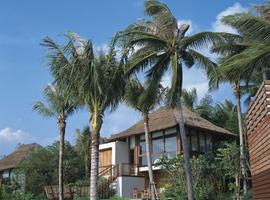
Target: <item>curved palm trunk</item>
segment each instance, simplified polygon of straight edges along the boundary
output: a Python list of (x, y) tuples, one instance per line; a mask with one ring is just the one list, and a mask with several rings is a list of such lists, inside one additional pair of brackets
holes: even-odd
[(144, 129), (145, 133), (146, 147), (147, 162), (148, 168), (149, 179), (151, 194), (151, 199), (154, 200), (155, 200), (155, 185), (153, 176), (152, 163), (150, 148), (149, 130), (149, 121), (148, 114), (144, 114)]
[(66, 123), (64, 119), (60, 120), (59, 121), (59, 127), (60, 137), (59, 142), (60, 140), (59, 153), (59, 200), (64, 200), (64, 191), (63, 174), (64, 171), (63, 166), (64, 154), (65, 138), (65, 133)]
[(243, 179), (243, 191), (245, 195), (247, 192), (247, 180), (245, 166), (245, 162), (244, 145), (244, 137), (243, 126), (242, 122), (241, 100), (240, 90), (236, 85), (235, 92), (235, 96), (237, 100), (237, 109), (238, 121), (239, 131), (240, 149), (240, 160), (241, 172)]
[(188, 200), (194, 200), (193, 186), (192, 181), (192, 176), (190, 160), (189, 150), (187, 144), (188, 141), (187, 140), (186, 133), (184, 125), (183, 113), (182, 112), (182, 106), (180, 102), (179, 107), (179, 126), (181, 139), (183, 151), (184, 159), (185, 174), (186, 176), (187, 186)]
[(91, 122), (92, 126), (92, 135), (91, 154), (91, 166), (90, 185), (90, 199), (93, 200), (98, 200), (99, 198), (98, 181), (99, 183), (99, 148), (100, 132), (102, 121), (101, 123), (101, 119), (102, 118), (98, 119), (99, 117), (96, 113), (96, 117), (95, 114)]

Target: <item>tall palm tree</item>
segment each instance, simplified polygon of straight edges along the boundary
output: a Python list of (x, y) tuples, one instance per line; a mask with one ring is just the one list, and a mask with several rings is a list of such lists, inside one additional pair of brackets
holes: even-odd
[(149, 127), (149, 113), (154, 109), (157, 104), (161, 100), (164, 89), (161, 87), (156, 87), (155, 89), (151, 88), (151, 92), (147, 91), (149, 90), (148, 86), (149, 84), (147, 81), (143, 86), (137, 78), (132, 78), (127, 84), (125, 90), (125, 94), (124, 99), (127, 104), (128, 105), (138, 111), (143, 115), (144, 122), (144, 126), (146, 145), (146, 151), (148, 170), (149, 178), (151, 193), (151, 199), (154, 200), (156, 199), (156, 193), (154, 180), (153, 176), (152, 163), (151, 152), (150, 148)]
[(196, 103), (198, 98), (196, 88), (193, 88), (189, 91), (185, 89), (182, 90), (182, 99), (184, 106), (193, 111), (195, 108)]
[[(244, 143), (244, 134), (242, 117), (241, 98), (242, 90), (241, 92), (242, 86), (243, 81), (250, 81), (250, 78), (254, 76), (254, 71), (252, 70), (246, 71), (244, 65), (240, 68), (238, 68), (238, 71), (234, 71), (233, 75), (231, 74), (232, 66), (228, 64), (229, 60), (233, 57), (241, 54), (247, 50), (247, 49), (252, 48), (250, 45), (244, 45), (243, 42), (244, 38), (241, 38), (240, 43), (237, 41), (227, 41), (224, 43), (219, 43), (214, 45), (212, 51), (221, 55), (220, 62), (220, 73), (215, 77), (218, 81), (215, 82), (228, 82), (232, 85), (232, 89), (237, 102), (236, 107), (237, 107), (238, 125), (239, 132), (240, 152), (240, 158), (241, 174), (243, 178), (243, 190), (245, 195), (247, 192), (247, 174), (245, 165), (246, 161), (246, 157), (244, 151), (245, 144)], [(245, 86), (248, 87), (248, 85)]]
[[(185, 35), (190, 26), (186, 25), (182, 25), (179, 27), (176, 19), (166, 5), (157, 0), (145, 0), (145, 12), (150, 18), (150, 20), (142, 20), (129, 26), (128, 28), (121, 33), (121, 38), (120, 43), (124, 49), (123, 53), (128, 59), (128, 63), (125, 70), (126, 76), (148, 68), (146, 75), (151, 81), (150, 87), (155, 87), (155, 85), (160, 83), (162, 78), (167, 70), (171, 68), (171, 86), (168, 92), (167, 98), (168, 104), (172, 107), (178, 106), (182, 110), (180, 101), (181, 91), (182, 91), (183, 71), (182, 66), (192, 67), (196, 63), (203, 67), (207, 74), (214, 73), (215, 65), (214, 63), (194, 49), (201, 47), (205, 47), (210, 42), (217, 42), (223, 39), (222, 35), (209, 32), (204, 32), (188, 36)], [(180, 112), (180, 117), (179, 124), (185, 162), (185, 168), (189, 200), (194, 199), (194, 194), (192, 184), (192, 180), (187, 142), (183, 120), (182, 112)]]
[(68, 116), (69, 116), (75, 111), (77, 104), (73, 97), (71, 99), (67, 92), (58, 88), (57, 85), (53, 86), (54, 85), (48, 85), (44, 90), (44, 97), (46, 101), (47, 105), (44, 103), (40, 101), (37, 102), (33, 105), (33, 109), (37, 111), (40, 114), (46, 117), (53, 117), (57, 119), (58, 126), (59, 132), (60, 150), (59, 151), (59, 200), (64, 200), (63, 169), (65, 138), (66, 120)]
[[(116, 60), (115, 39), (113, 39), (110, 45), (108, 53), (101, 52), (94, 54), (93, 46), (90, 40), (87, 41), (82, 39), (77, 35), (73, 33), (69, 33), (67, 36), (68, 41), (66, 45), (61, 46), (48, 37), (44, 39), (42, 44), (49, 50), (48, 55), (52, 63), (54, 64), (50, 69), (55, 78), (59, 82), (61, 87), (65, 88), (72, 96), (76, 96), (80, 102), (88, 108), (89, 116), (89, 124), (92, 133), (91, 156), (90, 197), (91, 200), (98, 199), (99, 161), (99, 152), (100, 132), (103, 122), (103, 118), (106, 110), (114, 110), (122, 98), (124, 91), (124, 83), (122, 65), (122, 61), (120, 62)], [(62, 67), (58, 62), (54, 62), (54, 58), (65, 63)]]

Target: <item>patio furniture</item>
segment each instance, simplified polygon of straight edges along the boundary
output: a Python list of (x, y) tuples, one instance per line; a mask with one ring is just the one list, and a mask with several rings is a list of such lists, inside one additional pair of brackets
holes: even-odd
[(141, 191), (137, 188), (133, 188), (132, 195), (133, 199), (139, 199), (141, 196)]
[(146, 189), (142, 191), (141, 194), (141, 199), (150, 199), (150, 193), (149, 189)]

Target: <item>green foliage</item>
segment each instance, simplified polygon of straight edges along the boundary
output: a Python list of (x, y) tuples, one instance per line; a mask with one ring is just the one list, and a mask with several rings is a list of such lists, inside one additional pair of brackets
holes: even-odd
[[(191, 67), (195, 64), (201, 66), (208, 76), (212, 73), (215, 73), (216, 65), (197, 50), (209, 44), (224, 40), (222, 35), (210, 32), (203, 32), (192, 35), (185, 35), (189, 28), (189, 25), (185, 24), (178, 26), (177, 21), (170, 9), (163, 3), (157, 0), (147, 0), (145, 3), (145, 12), (149, 18), (135, 23), (128, 26), (125, 30), (120, 33), (120, 43), (124, 53), (123, 56), (128, 61), (125, 70), (126, 75), (131, 75), (144, 70), (147, 78), (151, 82), (150, 87), (156, 87), (156, 84), (160, 84), (162, 78), (168, 70), (171, 70), (171, 85), (168, 90), (167, 101), (171, 106), (176, 106), (179, 102), (182, 90), (183, 72), (182, 66)], [(135, 47), (142, 47), (140, 48), (133, 48)]]
[(35, 196), (31, 193), (13, 192), (9, 191), (6, 186), (1, 186), (0, 189), (0, 200), (46, 200), (46, 198), (45, 197), (41, 195), (37, 196)]
[[(220, 127), (222, 127), (226, 129), (237, 135), (239, 134), (238, 118), (237, 113), (236, 107), (233, 103), (232, 101), (225, 99), (223, 103), (218, 103), (214, 105), (213, 102), (211, 95), (207, 95), (203, 98), (202, 98), (199, 104), (195, 109), (195, 112), (199, 114), (202, 117), (206, 119)], [(244, 116), (243, 114), (243, 118), (244, 120)]]
[(116, 195), (112, 197), (111, 196), (110, 200), (128, 200), (128, 198), (124, 197), (116, 196)]
[(185, 89), (182, 90), (182, 99), (184, 106), (191, 110), (194, 110), (195, 107), (197, 102), (198, 97), (197, 94), (196, 88), (193, 88), (189, 91), (188, 91)]
[[(204, 155), (200, 155), (191, 159), (191, 164), (193, 180), (193, 185), (195, 196), (197, 200), (201, 200), (224, 199), (228, 188), (232, 190), (237, 190), (234, 179), (235, 178), (235, 174), (239, 174), (240, 167), (239, 154), (239, 149), (238, 145), (234, 142), (231, 143), (227, 142), (220, 145), (215, 152), (208, 153)], [(163, 166), (165, 171), (168, 175), (164, 183), (165, 190), (162, 194), (162, 198), (165, 199), (171, 198), (176, 199), (187, 199), (186, 179), (184, 171), (184, 161), (182, 156), (180, 156), (170, 159), (165, 157), (161, 159), (159, 164)], [(230, 198), (236, 194), (226, 194), (231, 197)], [(248, 199), (250, 195), (249, 191), (247, 198)]]
[[(191, 158), (191, 164), (193, 180), (193, 184), (196, 200), (218, 199), (220, 195), (224, 189), (224, 184), (220, 172), (215, 170), (215, 165), (213, 161), (213, 155), (208, 155), (204, 156), (200, 155), (200, 156)], [(187, 197), (186, 183), (184, 171), (184, 164), (183, 157), (176, 157), (172, 159), (163, 158), (160, 162), (164, 167), (166, 172), (169, 174), (168, 180), (165, 182), (170, 185), (162, 194), (162, 198), (167, 199), (167, 198), (180, 199), (186, 199)]]
[[(55, 141), (55, 143), (45, 148), (41, 148), (31, 153), (31, 155), (25, 159), (19, 164), (18, 168), (17, 173), (21, 174), (25, 174), (27, 178), (26, 180), (26, 184), (25, 188), (27, 192), (31, 192), (35, 195), (37, 195), (44, 192), (43, 187), (49, 185), (58, 185), (58, 163), (59, 147), (59, 143)], [(81, 178), (84, 174), (83, 160), (80, 156), (70, 144), (69, 142), (66, 142), (65, 149), (64, 172), (64, 183), (66, 184), (73, 183), (77, 180)]]

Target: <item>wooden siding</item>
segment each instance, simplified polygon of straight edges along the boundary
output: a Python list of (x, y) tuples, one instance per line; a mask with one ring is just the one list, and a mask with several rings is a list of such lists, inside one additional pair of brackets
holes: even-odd
[(248, 109), (247, 116), (248, 141), (249, 145), (249, 152), (250, 158), (251, 170), (253, 189), (253, 198), (256, 200), (270, 199), (270, 81), (264, 81), (258, 91)]
[(112, 163), (112, 150), (110, 147), (109, 149), (101, 150), (99, 153), (99, 166), (102, 167), (106, 167), (111, 165)]

